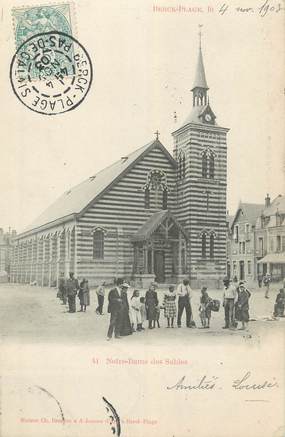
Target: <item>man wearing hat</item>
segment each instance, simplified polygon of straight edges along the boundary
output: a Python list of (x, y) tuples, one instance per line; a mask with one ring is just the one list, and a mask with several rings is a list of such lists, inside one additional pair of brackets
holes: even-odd
[(223, 299), (223, 303), (225, 315), (225, 325), (222, 329), (229, 329), (227, 328), (233, 329), (235, 328), (234, 307), (238, 296), (236, 287), (231, 283), (232, 281), (228, 278), (223, 279), (224, 286)]
[(186, 315), (186, 327), (191, 328), (192, 309), (191, 306), (192, 290), (190, 286), (190, 283), (188, 279), (184, 279), (182, 283), (178, 285), (177, 289), (178, 301), (178, 315), (177, 324), (178, 328), (181, 328), (181, 320), (184, 309), (185, 309)]
[(133, 331), (131, 325), (129, 313), (128, 293), (127, 293), (129, 288), (130, 288), (129, 284), (127, 282), (123, 282), (121, 286), (121, 297), (122, 305), (120, 323), (120, 336), (124, 336), (132, 334)]
[(69, 312), (71, 313), (75, 313), (76, 311), (76, 298), (77, 292), (79, 289), (79, 285), (78, 280), (74, 277), (74, 273), (70, 271), (69, 277), (66, 282), (66, 293), (68, 301), (69, 308)]
[(115, 339), (120, 339), (120, 333), (122, 314), (122, 307), (121, 289), (125, 281), (121, 278), (116, 279), (116, 287), (110, 290), (108, 297), (108, 313), (110, 313), (110, 320), (109, 327), (107, 335), (107, 340), (111, 339), (115, 332)]

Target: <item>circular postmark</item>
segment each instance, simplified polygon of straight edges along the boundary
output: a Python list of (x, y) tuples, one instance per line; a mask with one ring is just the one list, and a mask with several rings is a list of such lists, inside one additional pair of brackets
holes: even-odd
[(92, 65), (91, 60), (85, 48), (73, 37), (62, 32), (53, 31), (42, 33), (33, 36), (24, 42), (17, 50), (11, 62), (10, 71), (10, 79), (14, 93), (23, 104), (30, 109), (36, 112), (47, 115), (53, 115), (63, 113), (75, 109), (85, 98), (91, 86), (93, 75)]

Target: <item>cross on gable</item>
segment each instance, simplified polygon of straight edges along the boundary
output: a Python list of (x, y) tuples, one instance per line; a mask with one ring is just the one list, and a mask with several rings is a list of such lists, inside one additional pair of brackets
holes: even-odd
[(156, 138), (157, 141), (159, 138), (160, 132), (158, 130), (155, 132)]

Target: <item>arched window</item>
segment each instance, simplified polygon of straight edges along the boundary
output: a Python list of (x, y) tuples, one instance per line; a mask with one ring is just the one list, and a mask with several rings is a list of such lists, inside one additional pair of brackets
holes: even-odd
[[(167, 178), (165, 173), (161, 170), (157, 169), (153, 169), (148, 173), (146, 182), (143, 188), (145, 193), (144, 197), (145, 209), (150, 209), (151, 206), (156, 209), (167, 209), (167, 192), (166, 192), (168, 186), (167, 183)], [(152, 194), (151, 199), (153, 203), (150, 207), (150, 192)]]
[(202, 258), (206, 258), (206, 248), (207, 244), (206, 240), (207, 236), (206, 233), (203, 233), (201, 237), (202, 241), (201, 242), (201, 246)]
[(215, 168), (215, 161), (214, 156), (215, 155), (211, 154), (209, 160), (209, 178), (213, 179), (214, 178)]
[(96, 259), (103, 259), (104, 257), (104, 232), (100, 229), (98, 229), (94, 231), (93, 236), (93, 258)]
[(204, 153), (203, 151), (202, 158), (202, 178), (207, 178), (207, 174), (208, 160), (206, 150)]
[(215, 238), (213, 232), (210, 236), (210, 258), (214, 258), (214, 248)]
[(144, 200), (145, 204), (145, 209), (149, 209), (150, 207), (150, 192), (149, 187), (146, 187), (145, 190), (145, 196)]
[(166, 188), (164, 188), (163, 193), (162, 205), (162, 209), (165, 210), (167, 209), (168, 193)]

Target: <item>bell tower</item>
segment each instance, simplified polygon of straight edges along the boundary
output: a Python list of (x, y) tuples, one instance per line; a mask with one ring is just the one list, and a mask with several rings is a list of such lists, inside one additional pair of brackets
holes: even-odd
[(191, 90), (193, 94), (193, 107), (198, 106), (203, 106), (208, 103), (207, 98), (208, 85), (207, 84), (205, 70), (203, 60), (201, 42), (202, 35), (201, 30), (201, 25), (199, 25), (200, 29), (199, 34), (199, 47), (198, 60), (193, 88)]
[(176, 214), (179, 221), (188, 232), (189, 240), (187, 251), (187, 275), (190, 279), (192, 287), (196, 288), (205, 285), (209, 287), (220, 287), (226, 271), (226, 205), (227, 183), (227, 133), (229, 129), (218, 126), (215, 114), (210, 106), (208, 94), (209, 90), (206, 78), (201, 41), (201, 26), (199, 26), (199, 37), (198, 58), (192, 92), (192, 107), (190, 113), (180, 127), (172, 133), (174, 141), (174, 156), (177, 162), (177, 191)]

